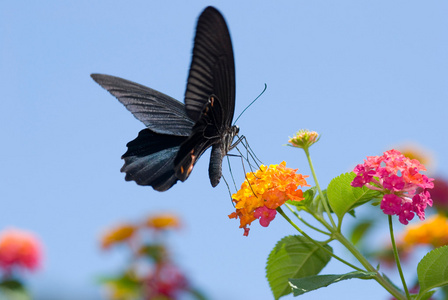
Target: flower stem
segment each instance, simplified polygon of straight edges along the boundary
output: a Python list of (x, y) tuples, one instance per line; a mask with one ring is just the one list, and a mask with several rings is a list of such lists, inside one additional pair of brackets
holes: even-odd
[(407, 299), (411, 299), (409, 291), (402, 271), (401, 264), (399, 259), (398, 252), (394, 237), (393, 230), (392, 216), (388, 215), (389, 226), (391, 241), (394, 254), (394, 256), (400, 276), (406, 295)]
[(325, 210), (331, 223), (333, 227), (333, 228), (337, 228), (337, 227), (333, 219), (329, 208), (327, 199), (325, 198), (323, 193), (318, 182), (317, 178), (311, 159), (308, 148), (302, 148), (305, 152), (310, 168), (314, 181), (319, 192), (319, 194)]
[(367, 271), (376, 273), (374, 279), (382, 286), (393, 296), (397, 299), (402, 300), (411, 299), (405, 297), (400, 291), (387, 280), (379, 274), (379, 273), (369, 262), (357, 249), (356, 247), (339, 232), (334, 232), (334, 237), (352, 253), (361, 264), (365, 267)]
[(336, 259), (340, 261), (350, 267), (358, 271), (363, 271), (363, 270), (346, 261), (338, 256), (318, 242), (313, 239), (302, 230), (294, 223), (291, 221), (289, 217), (285, 214), (281, 208), (282, 207), (278, 207), (277, 210), (295, 229), (311, 242), (323, 250)]
[(328, 235), (332, 235), (331, 234), (320, 229), (310, 224), (301, 217), (295, 210), (291, 208), (291, 206), (286, 203), (285, 202), (286, 207), (303, 223), (310, 228), (322, 234)]

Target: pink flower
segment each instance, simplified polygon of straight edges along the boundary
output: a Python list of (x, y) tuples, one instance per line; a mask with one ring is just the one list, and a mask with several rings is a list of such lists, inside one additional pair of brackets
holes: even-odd
[(270, 209), (265, 206), (261, 206), (255, 210), (254, 215), (255, 218), (259, 219), (260, 225), (263, 225), (261, 226), (265, 227), (269, 226), (270, 222), (275, 218), (276, 214), (277, 213), (275, 209)]
[(392, 194), (385, 194), (381, 203), (380, 208), (382, 209), (385, 214), (391, 215), (398, 214), (401, 210), (402, 199), (396, 195)]
[(15, 267), (19, 267), (34, 271), (41, 263), (41, 247), (40, 243), (34, 235), (28, 232), (16, 229), (7, 229), (0, 233), (0, 268), (9, 273)]
[(390, 150), (385, 152), (382, 156), (368, 157), (364, 160), (364, 164), (360, 164), (355, 167), (354, 172), (357, 175), (351, 184), (354, 187), (360, 187), (365, 186), (371, 189), (379, 191), (384, 194), (380, 207), (386, 215), (398, 215), (400, 222), (405, 225), (417, 214), (422, 221), (425, 217), (425, 210), (428, 205), (432, 206), (431, 194), (426, 190), (434, 187), (433, 179), (419, 172), (426, 171), (425, 167), (416, 159), (409, 159), (396, 150)]
[(186, 278), (180, 270), (175, 266), (171, 264), (167, 263), (157, 264), (155, 272), (148, 277), (146, 281), (146, 288), (147, 290), (145, 294), (146, 298), (144, 299), (178, 299), (179, 292), (184, 291), (188, 289), (188, 282)]
[(403, 189), (405, 184), (405, 182), (402, 177), (400, 177), (396, 175), (392, 175), (388, 177), (385, 177), (383, 182), (383, 186), (387, 189), (395, 191), (399, 191)]

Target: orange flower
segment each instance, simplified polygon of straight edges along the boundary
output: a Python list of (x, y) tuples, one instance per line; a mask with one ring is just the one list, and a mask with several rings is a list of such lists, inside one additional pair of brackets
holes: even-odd
[(134, 225), (130, 224), (124, 224), (116, 227), (110, 230), (103, 235), (101, 239), (101, 244), (103, 249), (108, 249), (111, 245), (123, 242), (129, 240), (134, 234), (137, 229)]
[(247, 227), (253, 221), (257, 219), (266, 227), (275, 216), (276, 209), (282, 205), (288, 200), (298, 201), (303, 200), (303, 195), (302, 190), (297, 186), (309, 186), (304, 179), (308, 177), (300, 174), (296, 174), (297, 169), (286, 168), (286, 163), (284, 161), (279, 165), (270, 165), (269, 167), (262, 165), (255, 173), (251, 172), (246, 174), (246, 179), (242, 184), (240, 190), (231, 196), (235, 205), (236, 211), (229, 215), (229, 218), (240, 219), (240, 228), (244, 228), (244, 235), (247, 236), (249, 231)]
[(34, 235), (26, 231), (15, 229), (7, 229), (0, 233), (0, 268), (4, 269), (6, 272), (10, 272), (13, 267), (22, 267), (29, 270), (34, 270), (40, 265), (42, 256), (40, 243)]
[(439, 247), (448, 244), (448, 221), (446, 217), (442, 215), (436, 215), (432, 216), (422, 223), (416, 225), (412, 225), (408, 227), (403, 236), (403, 241), (407, 247), (412, 247), (418, 245), (431, 245), (434, 247)]
[(429, 169), (433, 168), (434, 163), (433, 160), (433, 154), (429, 151), (425, 149), (424, 149), (418, 145), (410, 143), (409, 143), (397, 147), (397, 148), (402, 154), (410, 159), (416, 159), (422, 164), (426, 166), (430, 166), (427, 168)]
[(173, 228), (178, 228), (180, 227), (180, 223), (177, 217), (171, 214), (156, 214), (158, 215), (151, 216), (146, 220), (145, 225), (149, 227), (153, 228), (157, 230)]

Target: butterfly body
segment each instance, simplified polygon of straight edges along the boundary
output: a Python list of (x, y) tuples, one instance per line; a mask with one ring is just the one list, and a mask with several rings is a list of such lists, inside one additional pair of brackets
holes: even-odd
[(172, 187), (178, 180), (186, 181), (199, 157), (209, 148), (212, 147), (209, 169), (209, 176), (213, 188), (219, 183), (222, 173), (222, 159), (231, 150), (233, 140), (239, 130), (237, 126), (232, 126), (235, 102), (235, 75), (233, 51), (229, 32), (223, 16), (214, 7), (207, 7), (199, 17), (194, 43), (192, 59), (188, 78), (184, 104), (162, 93), (139, 84), (113, 76), (98, 74), (91, 75), (94, 80), (118, 99), (134, 116), (148, 127), (141, 131), (137, 138), (127, 144), (128, 150), (122, 157), (125, 162), (121, 170), (126, 173), (126, 181), (134, 181), (140, 185), (149, 185), (159, 191), (164, 191)]

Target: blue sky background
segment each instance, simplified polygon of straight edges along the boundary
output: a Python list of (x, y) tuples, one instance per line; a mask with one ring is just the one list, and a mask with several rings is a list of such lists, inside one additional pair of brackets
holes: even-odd
[[(101, 291), (94, 281), (97, 276), (117, 271), (124, 262), (124, 251), (105, 253), (99, 250), (98, 238), (103, 230), (121, 221), (138, 220), (152, 213), (169, 211), (180, 215), (185, 227), (178, 235), (172, 235), (170, 241), (179, 263), (195, 283), (212, 299), (272, 299), (264, 273), (265, 261), (276, 241), (295, 232), (279, 217), (266, 229), (254, 223), (248, 238), (243, 237), (237, 221), (226, 218), (233, 209), (224, 183), (213, 189), (208, 180), (208, 152), (197, 164), (189, 179), (162, 193), (124, 181), (124, 174), (119, 172), (126, 143), (135, 138), (144, 125), (137, 120), (115, 99), (90, 78), (90, 73), (102, 73), (119, 76), (148, 86), (183, 101), (197, 17), (207, 5), (214, 5), (223, 13), (230, 29), (235, 55), (237, 91), (236, 116), (268, 85), (266, 93), (243, 115), (238, 124), (254, 150), (266, 165), (287, 161), (287, 165), (309, 175), (305, 158), (300, 151), (283, 146), (298, 128), (308, 128), (322, 133), (322, 139), (311, 151), (321, 185), (326, 186), (333, 177), (349, 170), (367, 155), (379, 155), (389, 148), (411, 142), (432, 150), (439, 174), (448, 171), (446, 124), (448, 108), (448, 1), (194, 1), (80, 1), (42, 1), (36, 2), (4, 1), (0, 2), (0, 158), (2, 171), (0, 175), (0, 229), (12, 226), (33, 231), (41, 238), (45, 246), (44, 269), (27, 278), (33, 293), (42, 300), (56, 294), (58, 299), (100, 299)], [(350, 280), (305, 295), (300, 299), (387, 299), (386, 294), (374, 282)], [(326, 274), (349, 270), (334, 261), (325, 270)], [(241, 183), (243, 177), (239, 159), (233, 159), (234, 172)]]

